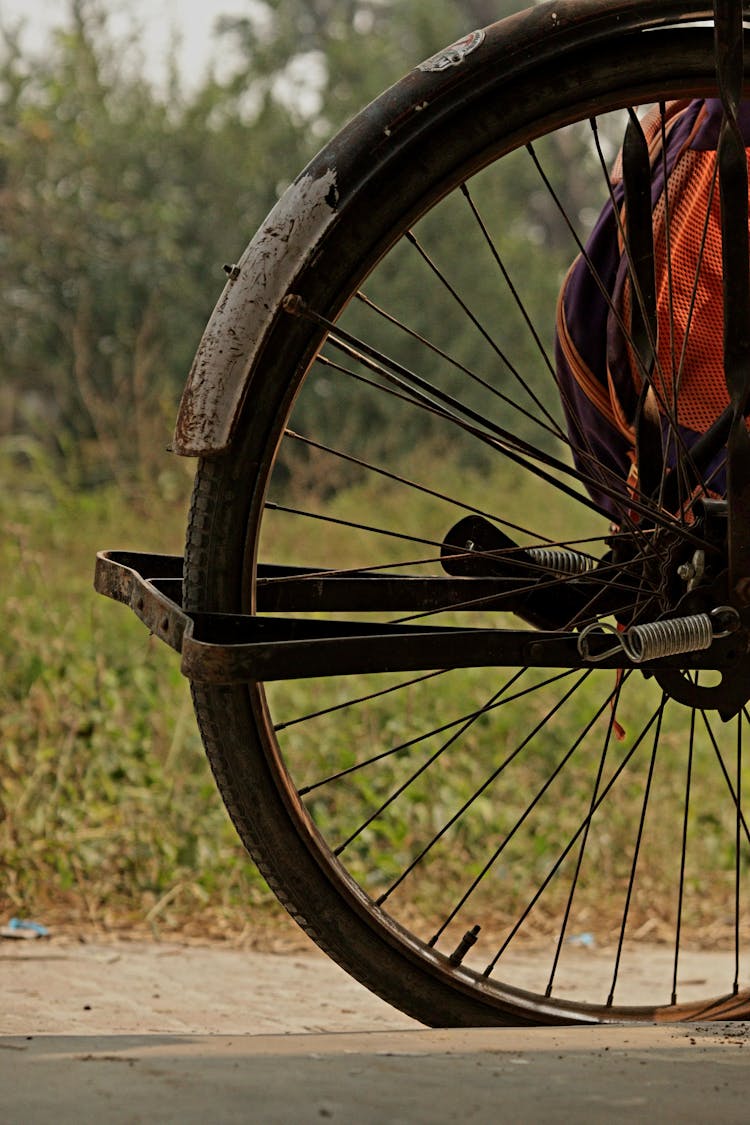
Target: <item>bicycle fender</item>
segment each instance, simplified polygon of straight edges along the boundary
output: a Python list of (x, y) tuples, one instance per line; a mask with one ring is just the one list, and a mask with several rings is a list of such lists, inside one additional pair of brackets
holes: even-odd
[(228, 445), (234, 421), (241, 407), (257, 349), (283, 297), (335, 216), (336, 172), (329, 167), (316, 177), (310, 173), (303, 174), (284, 194), (229, 275), (229, 279), (203, 335), (183, 394), (174, 435), (173, 451), (186, 456), (218, 453)]

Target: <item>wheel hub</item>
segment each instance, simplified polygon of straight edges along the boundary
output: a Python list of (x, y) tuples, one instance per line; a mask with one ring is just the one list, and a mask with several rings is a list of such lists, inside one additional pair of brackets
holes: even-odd
[[(633, 536), (613, 539), (613, 557), (625, 562), (641, 592), (630, 614), (618, 619), (625, 628), (640, 622), (657, 619), (667, 622), (675, 618), (715, 612), (717, 607), (731, 604), (728, 582), (727, 551), (727, 506), (725, 501), (702, 499), (695, 504), (696, 519), (690, 530), (694, 533), (689, 541), (681, 528), (658, 528), (653, 531), (649, 551), (638, 553), (632, 552)], [(725, 721), (736, 715), (750, 699), (750, 657), (748, 650), (750, 620), (746, 611), (740, 614), (740, 628), (734, 631), (730, 649), (722, 655), (731, 662), (714, 673), (699, 673), (676, 667), (664, 667), (653, 674), (656, 681), (671, 698), (685, 706), (717, 711)], [(707, 682), (713, 675), (715, 682)]]

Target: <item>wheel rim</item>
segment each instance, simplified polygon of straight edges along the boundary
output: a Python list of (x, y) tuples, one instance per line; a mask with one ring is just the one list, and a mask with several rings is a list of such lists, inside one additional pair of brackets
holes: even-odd
[[(743, 705), (731, 723), (721, 722), (709, 695), (695, 708), (673, 698), (681, 692), (630, 669), (618, 683), (614, 671), (494, 668), (341, 678), (259, 687), (251, 693), (269, 761), (298, 830), (352, 909), (433, 975), (499, 1009), (513, 1008), (547, 1019), (690, 1018), (746, 1015), (748, 1003), (738, 976), (738, 948), (748, 928), (742, 886), (748, 839), (743, 797), (742, 734), (748, 716)], [(274, 472), (260, 482), (265, 505), (261, 526), (251, 528), (247, 557), (324, 569), (441, 574), (440, 545), (460, 517), (479, 513), (525, 547), (569, 550), (600, 559), (610, 533), (600, 514), (528, 473), (495, 464), (475, 431), (404, 401), (403, 389), (344, 350), (332, 350), (328, 341), (296, 396), (287, 433), (273, 454)], [(532, 154), (512, 154), (444, 203), (384, 260), (338, 323), (362, 340), (375, 322), (378, 350), (411, 371), (414, 356), (426, 354), (452, 398), (458, 380), (470, 380), (473, 410), (495, 419), (512, 406), (465, 371), (489, 383), (501, 368), (521, 437), (535, 431), (547, 453), (562, 448), (560, 409), (549, 372), (549, 327), (560, 279), (576, 247), (562, 240), (556, 201), (529, 193), (529, 209), (515, 220), (525, 232), (521, 247), (492, 230), (493, 177), (500, 171), (514, 181), (542, 165), (551, 184), (547, 140), (539, 139)], [(463, 309), (438, 274), (458, 291), (481, 251), (506, 290), (499, 343), (486, 302), (472, 340), (457, 335), (448, 309)], [(410, 303), (398, 288), (407, 252), (441, 291), (434, 352), (387, 318), (396, 316), (419, 334), (427, 280)], [(547, 251), (532, 284), (545, 290), (545, 301), (524, 297), (519, 277), (544, 232), (561, 241), (557, 258)], [(662, 946), (650, 959), (665, 964), (662, 980), (637, 990), (639, 943), (650, 935)], [(626, 580), (630, 564), (606, 567), (599, 584), (622, 587), (623, 607), (645, 604)], [(717, 980), (699, 984), (694, 955), (708, 944), (722, 949)], [(583, 237), (604, 199), (601, 173), (598, 200), (585, 193), (575, 224)], [(428, 261), (430, 239), (441, 241), (448, 225), (461, 233), (452, 254)], [(662, 614), (668, 608), (660, 584), (638, 572)], [(458, 203), (473, 220), (471, 245), (451, 210)], [(426, 421), (420, 457), (410, 428), (415, 415)], [(684, 565), (688, 539), (679, 533), (671, 565)], [(351, 386), (367, 399), (363, 414), (353, 415)], [(675, 672), (705, 690), (708, 673), (685, 673)], [(461, 610), (461, 618), (487, 616), (486, 603)], [(599, 121), (604, 144), (623, 130)], [(257, 579), (254, 588), (260, 601), (275, 580)], [(576, 128), (562, 139), (580, 154)], [(574, 621), (580, 627), (603, 616), (592, 611)], [(511, 333), (508, 309), (520, 320)], [(532, 386), (527, 370), (544, 376)], [(568, 580), (549, 580), (556, 592)], [(589, 156), (598, 161), (589, 132)]]

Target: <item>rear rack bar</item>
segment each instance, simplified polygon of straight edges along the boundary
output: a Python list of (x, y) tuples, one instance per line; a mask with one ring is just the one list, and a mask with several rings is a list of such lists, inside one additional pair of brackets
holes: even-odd
[[(105, 550), (96, 556), (95, 590), (130, 607), (152, 633), (182, 655), (182, 674), (197, 683), (229, 684), (354, 674), (448, 669), (461, 667), (616, 668), (633, 666), (624, 652), (611, 652), (611, 639), (605, 633), (589, 635), (586, 656), (579, 653), (577, 632), (450, 627), (293, 617), (186, 612), (182, 607), (182, 559), (177, 556)], [(306, 611), (361, 609), (372, 612), (378, 609), (377, 593), (385, 594), (389, 611), (398, 605), (415, 613), (425, 606), (454, 607), (502, 592), (504, 579), (444, 578), (388, 578), (348, 574), (341, 578), (310, 569), (258, 567), (259, 614), (299, 608), (299, 590), (304, 583)], [(716, 640), (709, 650), (680, 656), (681, 668), (719, 668), (731, 662), (729, 638)], [(642, 671), (657, 670), (666, 663), (663, 659), (637, 665)], [(316, 602), (308, 598), (317, 585), (322, 594)]]

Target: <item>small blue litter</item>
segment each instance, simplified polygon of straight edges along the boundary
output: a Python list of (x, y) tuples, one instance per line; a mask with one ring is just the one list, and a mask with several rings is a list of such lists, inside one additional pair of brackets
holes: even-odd
[(567, 939), (567, 943), (571, 945), (589, 948), (594, 947), (596, 943), (595, 940), (594, 935), (588, 932), (585, 932), (580, 934), (572, 936)]
[(30, 920), (13, 917), (9, 921), (7, 925), (0, 931), (1, 936), (5, 937), (32, 938), (39, 938), (49, 936), (49, 930), (44, 925)]

